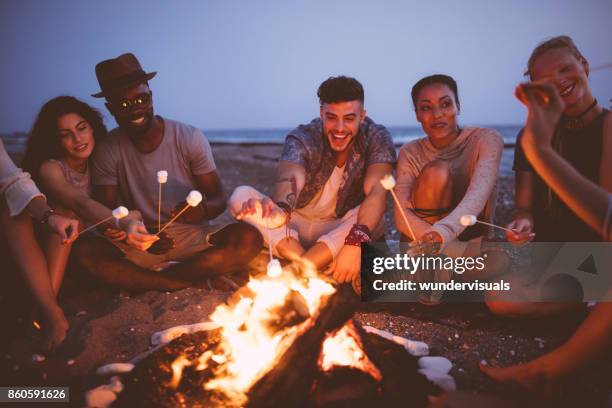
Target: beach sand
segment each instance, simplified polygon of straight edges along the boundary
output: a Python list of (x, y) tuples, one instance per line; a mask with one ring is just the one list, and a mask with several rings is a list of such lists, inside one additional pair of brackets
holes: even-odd
[[(36, 336), (25, 336), (24, 331), (32, 332), (27, 311), (31, 301), (26, 297), (16, 295), (19, 284), (15, 272), (7, 268), (5, 275), (11, 284), (5, 285), (0, 300), (1, 322), (3, 326), (0, 385), (70, 385), (73, 399), (77, 405), (84, 391), (106, 380), (93, 375), (96, 368), (107, 363), (128, 361), (148, 348), (150, 335), (154, 332), (174, 326), (207, 320), (208, 314), (229, 294), (218, 290), (187, 289), (171, 293), (152, 292), (133, 294), (106, 288), (86, 278), (77, 270), (71, 270), (61, 294), (61, 303), (71, 324), (71, 329), (66, 345), (58, 355), (50, 356), (42, 363), (32, 363), (33, 346), (30, 341)], [(454, 363), (452, 372), (459, 390), (468, 394), (493, 395), (500, 399), (515, 400), (518, 395), (513, 387), (496, 384), (480, 373), (478, 363), (484, 359), (492, 359), (502, 365), (526, 361), (554, 348), (566, 339), (584, 315), (566, 316), (560, 320), (527, 324), (493, 317), (482, 304), (455, 304), (433, 308), (412, 304), (364, 304), (357, 316), (358, 321), (408, 338), (428, 342), (433, 354), (445, 356)], [(261, 145), (251, 146), (216, 144), (213, 149), (218, 170), (228, 194), (239, 185), (248, 184), (269, 195), (275, 176), (275, 165), (282, 149), (280, 145)], [(512, 206), (512, 175), (507, 172), (500, 177), (496, 222), (504, 225), (509, 219)], [(387, 211), (388, 239), (398, 239), (391, 215), (391, 199)], [(218, 220), (228, 222), (231, 218), (226, 212)]]

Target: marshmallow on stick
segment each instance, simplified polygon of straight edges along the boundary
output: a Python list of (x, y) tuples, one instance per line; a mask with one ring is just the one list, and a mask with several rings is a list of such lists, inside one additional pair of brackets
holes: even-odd
[(268, 241), (269, 257), (270, 259), (267, 265), (267, 275), (272, 278), (279, 277), (282, 273), (282, 267), (278, 259), (273, 258), (272, 248), (271, 235), (270, 228), (268, 224), (268, 218), (266, 218), (267, 229), (268, 235)]
[(408, 220), (404, 209), (401, 205), (399, 200), (393, 188), (396, 186), (396, 181), (392, 174), (387, 174), (381, 178), (380, 182), (383, 187), (390, 192), (395, 202), (399, 209), (403, 219), (408, 229), (413, 241), (416, 241), (417, 239), (410, 225)]
[(158, 232), (161, 228), (161, 210), (162, 190), (162, 184), (168, 183), (167, 182), (168, 176), (168, 172), (164, 170), (161, 170), (157, 172), (158, 189)]
[(184, 208), (169, 221), (165, 224), (163, 228), (160, 229), (156, 235), (158, 235), (187, 210), (191, 207), (197, 207), (201, 203), (203, 198), (202, 194), (198, 191), (192, 190), (185, 199), (187, 203)]
[(460, 217), (460, 224), (466, 227), (474, 225), (478, 223), (501, 229), (509, 232), (516, 233), (516, 232), (510, 229), (501, 226), (486, 222), (478, 220), (476, 216), (467, 214)]
[(282, 267), (279, 260), (273, 258), (268, 262), (267, 267), (267, 275), (272, 278), (275, 278), (281, 276), (282, 272)]
[(129, 210), (125, 207), (124, 206), (120, 206), (112, 210), (112, 215), (94, 224), (83, 230), (78, 234), (79, 236), (84, 233), (88, 231), (113, 218), (117, 220), (119, 220), (125, 217), (129, 214)]

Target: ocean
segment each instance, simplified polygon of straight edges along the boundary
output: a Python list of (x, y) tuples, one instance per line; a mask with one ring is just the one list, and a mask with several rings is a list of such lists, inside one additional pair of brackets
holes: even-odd
[[(225, 130), (202, 130), (211, 143), (254, 144), (282, 144), (286, 135), (292, 129), (246, 129), (234, 130), (229, 129)], [(517, 134), (521, 127), (520, 125), (504, 125), (490, 126), (484, 126), (496, 129), (502, 136), (507, 147), (504, 151), (500, 167), (500, 173), (504, 175), (511, 174), (513, 151), (512, 147), (515, 143)], [(412, 140), (423, 137), (424, 133), (420, 127), (388, 127), (395, 143), (398, 147)], [(17, 132), (9, 135), (0, 135), (9, 154), (22, 153), (25, 149), (25, 145), (27, 138), (26, 132)]]
[[(283, 143), (285, 137), (291, 129), (244, 129), (240, 130), (203, 130), (210, 142), (221, 143)], [(421, 127), (388, 127), (391, 134), (396, 145), (402, 145), (407, 142), (422, 137), (424, 134)], [(501, 125), (499, 126), (483, 126), (493, 128), (499, 131), (503, 137), (506, 145), (514, 145), (517, 134), (521, 127), (518, 125)]]

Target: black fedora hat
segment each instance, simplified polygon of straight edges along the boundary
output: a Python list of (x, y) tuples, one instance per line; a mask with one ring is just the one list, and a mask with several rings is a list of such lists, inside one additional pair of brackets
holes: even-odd
[(153, 78), (157, 72), (146, 73), (142, 68), (137, 58), (131, 53), (125, 53), (116, 58), (105, 60), (97, 64), (95, 68), (96, 74), (101, 90), (101, 91), (91, 95), (96, 98), (105, 97), (116, 91), (124, 89), (132, 85), (147, 81)]

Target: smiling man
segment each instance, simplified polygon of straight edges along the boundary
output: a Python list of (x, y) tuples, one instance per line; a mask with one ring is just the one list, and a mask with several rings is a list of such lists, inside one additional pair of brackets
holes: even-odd
[(363, 87), (356, 79), (344, 76), (330, 78), (322, 83), (317, 92), (320, 102), (320, 117), (305, 125), (300, 125), (287, 136), (278, 168), (278, 176), (272, 198), (267, 197), (250, 187), (242, 186), (236, 189), (229, 201), (230, 211), (239, 219), (246, 220), (257, 227), (276, 254), (287, 259), (308, 259), (320, 270), (325, 269), (337, 282), (353, 282), (357, 290), (361, 258), (360, 244), (382, 237), (384, 230), (384, 214), (386, 203), (386, 191), (379, 182), (383, 176), (392, 172), (396, 156), (391, 136), (384, 126), (378, 125), (365, 115)]
[[(239, 271), (261, 250), (262, 242), (259, 232), (248, 224), (211, 225), (208, 221), (220, 215), (226, 207), (226, 197), (216, 169), (210, 145), (201, 131), (191, 126), (154, 114), (152, 93), (147, 82), (157, 73), (145, 73), (133, 54), (124, 54), (119, 57), (101, 62), (96, 67), (96, 74), (102, 91), (92, 96), (105, 98), (107, 108), (119, 124), (95, 150), (92, 173), (95, 198), (111, 209), (120, 204), (142, 213), (144, 224), (133, 224), (126, 237), (114, 236), (112, 240), (91, 237), (80, 242), (77, 251), (80, 261), (88, 272), (109, 283), (131, 289), (176, 289), (197, 284), (204, 279)], [(191, 190), (198, 190), (206, 197), (198, 206), (192, 207), (164, 231), (165, 239), (161, 240), (154, 234), (158, 227), (158, 185), (156, 175), (161, 169), (168, 172), (167, 182), (164, 186), (161, 204), (161, 219), (162, 225), (185, 206), (185, 198)], [(168, 261), (182, 261), (177, 266)], [(164, 267), (162, 272), (150, 272)]]

